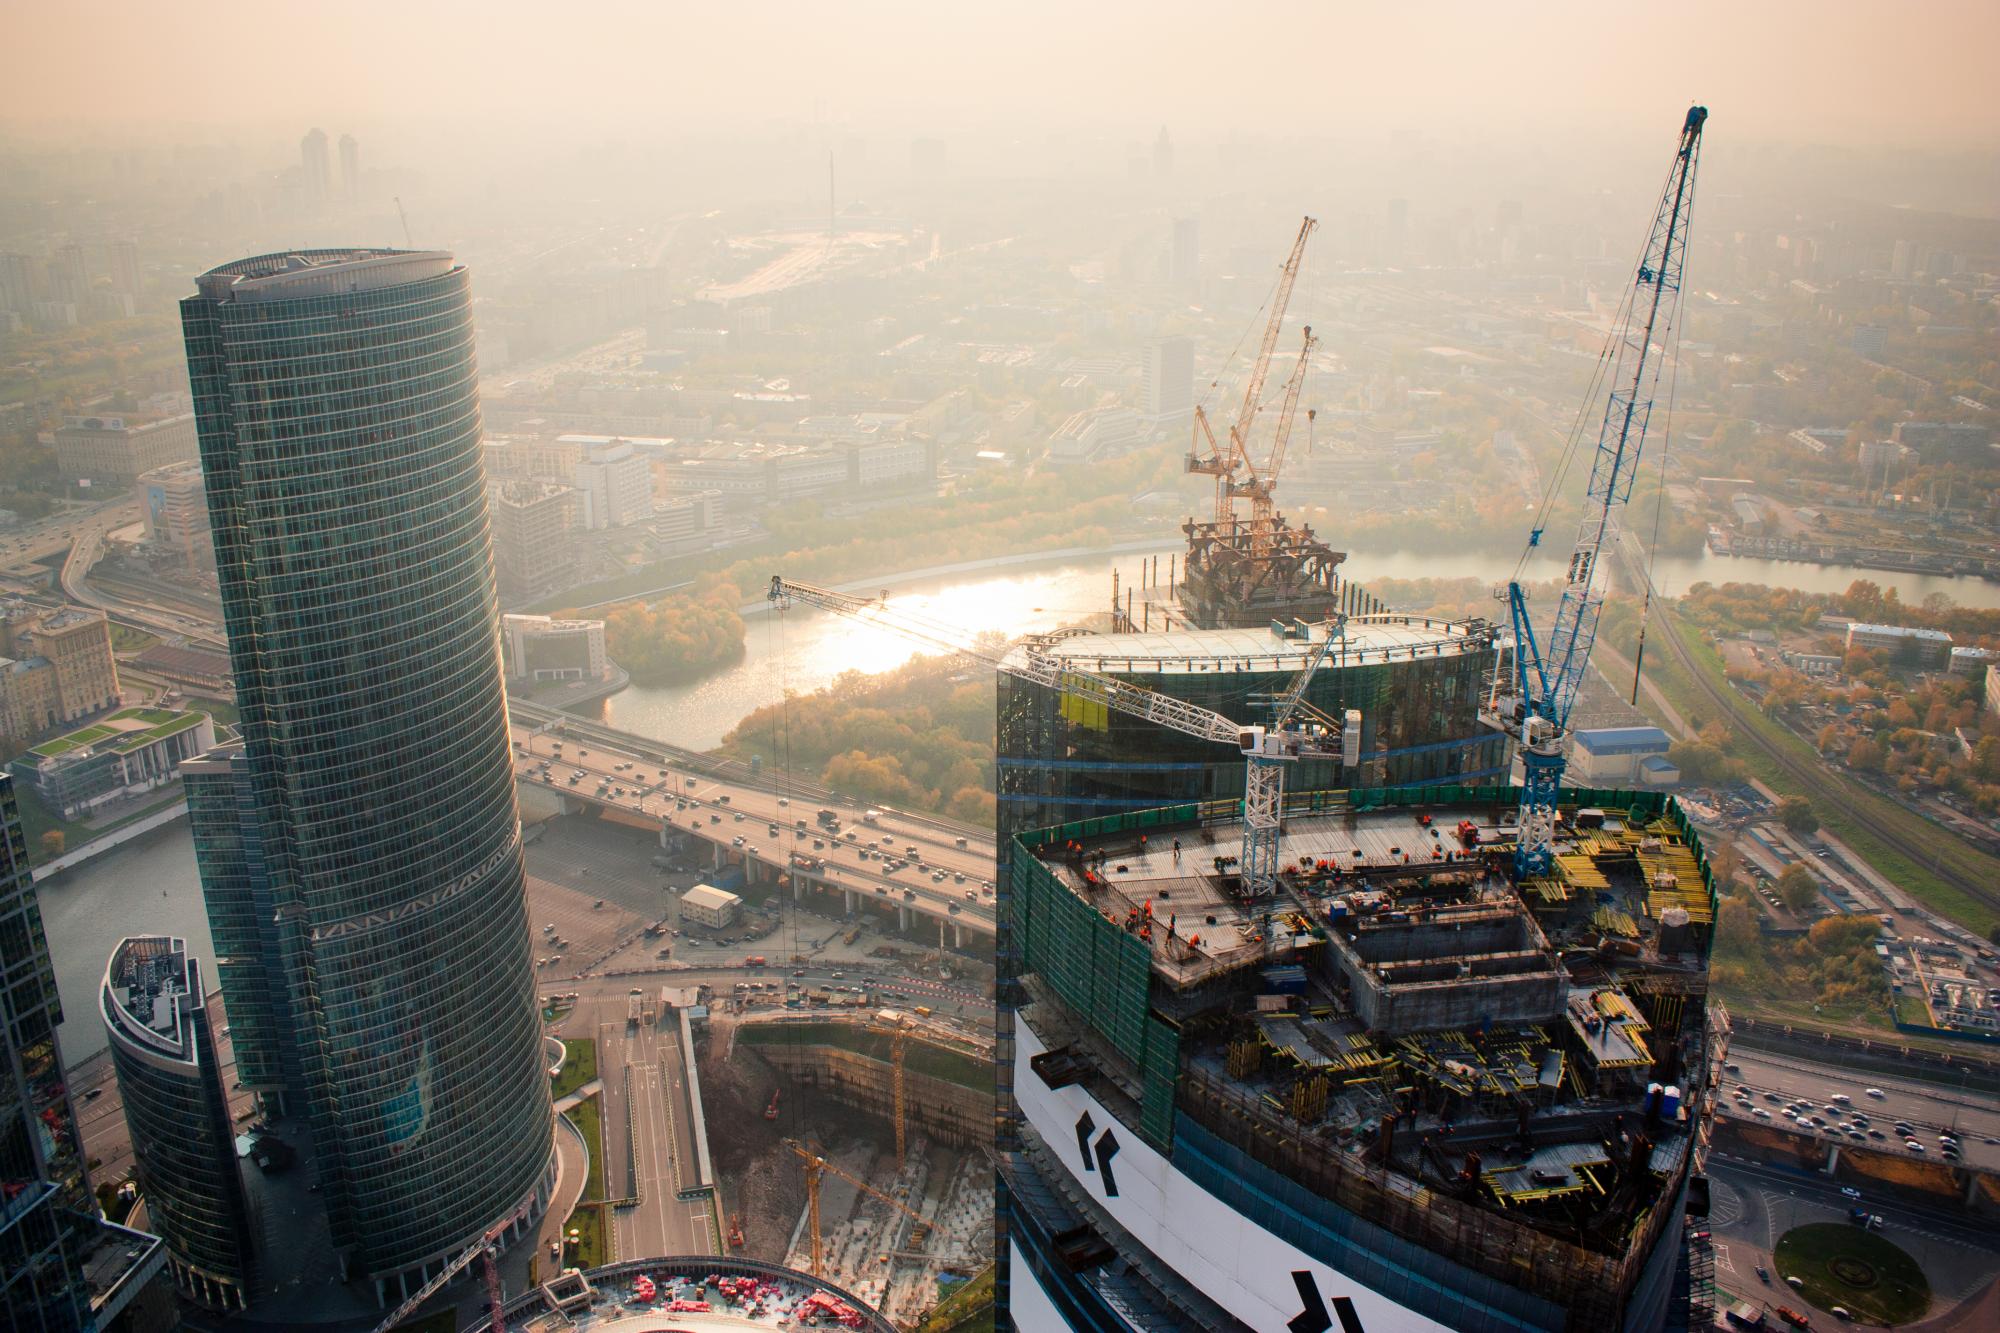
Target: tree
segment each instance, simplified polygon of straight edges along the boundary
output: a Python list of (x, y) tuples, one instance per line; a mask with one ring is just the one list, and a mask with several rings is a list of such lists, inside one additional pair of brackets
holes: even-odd
[(1791, 833), (1802, 836), (1816, 832), (1821, 825), (1807, 798), (1789, 796), (1780, 799), (1776, 807), (1776, 815), (1780, 823)]
[(1785, 868), (1777, 882), (1778, 895), (1787, 908), (1795, 914), (1802, 913), (1813, 905), (1818, 897), (1819, 885), (1814, 876), (1802, 865), (1795, 863)]
[(1717, 924), (1717, 938), (1719, 949), (1724, 952), (1741, 956), (1755, 955), (1760, 935), (1756, 912), (1746, 900), (1729, 898), (1720, 905)]
[(1877, 772), (1882, 769), (1886, 757), (1884, 749), (1878, 742), (1865, 738), (1857, 740), (1850, 748), (1846, 760), (1848, 767), (1861, 772)]
[(45, 861), (56, 859), (63, 855), (66, 847), (66, 836), (62, 829), (48, 829), (40, 837), (40, 847)]

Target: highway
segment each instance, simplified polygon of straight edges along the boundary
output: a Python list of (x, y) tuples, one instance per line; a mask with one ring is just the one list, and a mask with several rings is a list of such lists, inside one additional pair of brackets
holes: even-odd
[(110, 532), (140, 519), (136, 501), (103, 509), (70, 527), (72, 543), (60, 571), (60, 585), (65, 597), (81, 605), (102, 609), (115, 620), (149, 630), (172, 639), (183, 639), (210, 647), (226, 647), (226, 638), (212, 622), (164, 607), (113, 596), (90, 586), (87, 575), (103, 554), (103, 543)]
[[(529, 725), (515, 708), (512, 724), (518, 778), (571, 798), (657, 819), (742, 858), (824, 888), (851, 891), (857, 901), (905, 907), (977, 935), (991, 936), (995, 929), (993, 840), (941, 821), (883, 809), (873, 825), (864, 821), (860, 805), (828, 806), (815, 796), (787, 796), (747, 781), (732, 781), (662, 758), (659, 746), (635, 737), (612, 749), (602, 727), (587, 738), (575, 734), (566, 718), (543, 726)], [(842, 830), (835, 838), (817, 823), (821, 807), (839, 810)], [(891, 868), (894, 859), (914, 862), (900, 869)], [(794, 863), (794, 855), (820, 864)]]
[[(1799, 1126), (1783, 1116), (1783, 1107), (1810, 1100), (1804, 1132), (1854, 1148), (1936, 1162), (1945, 1162), (1937, 1135), (1945, 1131), (1959, 1136), (1962, 1167), (2000, 1173), (2000, 1104), (1978, 1093), (1879, 1075), (1850, 1076), (1821, 1064), (1739, 1047), (1731, 1048), (1731, 1070), (1725, 1074), (1722, 1113), (1797, 1132)], [(1911, 1126), (1924, 1151), (1911, 1152), (1894, 1128), (1898, 1120)], [(1856, 1113), (1866, 1118), (1865, 1128), (1851, 1128)], [(1751, 1094), (1747, 1103), (1735, 1093), (1746, 1086)], [(1847, 1105), (1831, 1100), (1836, 1093), (1849, 1097)], [(1871, 1087), (1885, 1094), (1879, 1098), (1867, 1094)], [(1827, 1126), (1810, 1123), (1816, 1114)], [(1838, 1133), (1825, 1132), (1838, 1121)]]

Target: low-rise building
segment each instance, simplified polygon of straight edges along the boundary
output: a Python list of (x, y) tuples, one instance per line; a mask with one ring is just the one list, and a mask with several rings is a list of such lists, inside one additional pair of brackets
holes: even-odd
[(610, 678), (612, 667), (605, 650), (605, 626), (602, 620), (556, 619), (542, 615), (507, 614), (502, 616), (503, 657), (509, 680), (531, 683), (570, 681), (600, 681)]
[(1809, 676), (1820, 677), (1838, 675), (1842, 664), (1842, 658), (1836, 655), (1787, 652), (1781, 655), (1785, 664)]
[(738, 895), (704, 884), (699, 884), (688, 890), (681, 896), (681, 918), (684, 922), (714, 928), (722, 928), (732, 924), (740, 913), (742, 901)]
[(1948, 632), (1923, 628), (1862, 623), (1848, 625), (1845, 646), (1849, 654), (1857, 650), (1887, 653), (1891, 662), (1897, 666), (1920, 670), (1938, 670), (1948, 667), (1953, 640)]
[(2000, 664), (2000, 650), (1971, 646), (1953, 646), (1949, 652), (1947, 668), (1950, 674), (1970, 679), (1978, 679), (1984, 676), (1994, 664)]
[(704, 536), (714, 530), (722, 522), (722, 498), (719, 492), (710, 490), (681, 494), (656, 502), (653, 515), (646, 525), (652, 536), (660, 542), (674, 542), (690, 540)]
[(523, 597), (572, 585), (577, 573), (578, 498), (574, 489), (561, 483), (531, 478), (515, 478), (493, 483), (489, 488), (489, 506), (496, 580), (501, 594), (510, 597)]
[(88, 726), (37, 745), (9, 764), (11, 772), (34, 788), (46, 804), (66, 819), (78, 818), (101, 806), (160, 787), (176, 777), (179, 764), (215, 745), (213, 719), (202, 712), (131, 708), (114, 713)]
[(152, 675), (201, 691), (222, 693), (233, 688), (232, 665), (227, 653), (157, 642), (131, 659), (134, 666)]
[(213, 561), (213, 546), (202, 468), (198, 461), (171, 464), (142, 474), (137, 481), (147, 541), (160, 550), (173, 553), (190, 565)]
[(1132, 409), (1119, 406), (1083, 410), (1072, 414), (1056, 432), (1050, 443), (1047, 460), (1051, 466), (1070, 466), (1086, 464), (1117, 456), (1146, 441), (1153, 434), (1150, 420)]
[(190, 414), (150, 419), (127, 416), (83, 416), (67, 418), (54, 434), (57, 469), (65, 484), (93, 490), (122, 491), (131, 487), (142, 474), (195, 458), (198, 446), (194, 417)]
[(51, 609), (17, 601), (0, 608), (0, 731), (24, 740), (64, 723), (75, 722), (121, 702), (121, 694), (107, 616), (99, 609), (68, 606)]
[(2000, 718), (2000, 666), (1988, 666), (1985, 679), (1984, 708), (1990, 714)]
[(573, 474), (573, 484), (581, 500), (581, 526), (593, 530), (621, 528), (649, 517), (653, 511), (654, 487), (652, 466), (628, 441), (616, 440), (588, 444)]
[[(1625, 727), (1577, 730), (1571, 734), (1571, 760), (1566, 781), (1577, 787), (1628, 787), (1636, 785), (1664, 785), (1678, 780), (1678, 771), (1666, 758), (1672, 740), (1663, 729), (1652, 726)], [(1658, 759), (1661, 763), (1648, 766), (1648, 760)]]

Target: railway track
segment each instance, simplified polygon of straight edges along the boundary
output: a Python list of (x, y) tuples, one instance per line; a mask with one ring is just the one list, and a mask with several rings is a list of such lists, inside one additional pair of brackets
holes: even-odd
[(1668, 649), (1698, 691), (1721, 715), (1732, 719), (1736, 733), (1763, 754), (1805, 793), (1836, 809), (1892, 851), (1921, 866), (1927, 866), (1939, 880), (1987, 907), (2000, 912), (2000, 860), (1986, 855), (1945, 830), (1935, 829), (1935, 836), (1918, 842), (1892, 821), (1882, 818), (1871, 805), (1881, 798), (1867, 792), (1859, 801), (1842, 792), (1825, 771), (1771, 740), (1741, 717), (1750, 706), (1732, 691), (1716, 685), (1681, 640), (1677, 617), (1661, 602), (1656, 602)]

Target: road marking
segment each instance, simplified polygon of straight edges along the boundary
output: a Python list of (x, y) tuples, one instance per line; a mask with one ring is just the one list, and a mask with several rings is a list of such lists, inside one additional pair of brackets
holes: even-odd
[(1728, 1244), (1721, 1242), (1713, 1242), (1711, 1246), (1716, 1266), (1721, 1269), (1734, 1273), (1734, 1265), (1729, 1253)]

